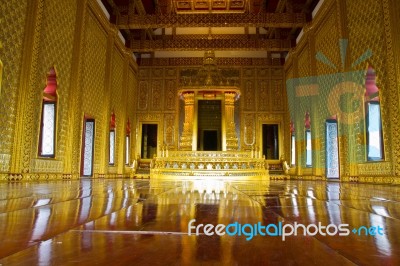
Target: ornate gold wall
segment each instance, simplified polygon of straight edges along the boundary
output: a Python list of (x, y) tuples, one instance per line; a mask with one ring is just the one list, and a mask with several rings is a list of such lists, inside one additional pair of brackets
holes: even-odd
[[(126, 96), (135, 95), (137, 66), (132, 57), (125, 49), (117, 34), (117, 30), (111, 26), (95, 0), (86, 0), (82, 1), (68, 0), (60, 2), (55, 0), (28, 0), (24, 1), (8, 1), (0, 6), (1, 22), (0, 32), (1, 38), (0, 59), (4, 65), (1, 95), (1, 107), (0, 180), (70, 179), (79, 177), (80, 172), (82, 135), (84, 115), (96, 119), (94, 163), (94, 176), (122, 175), (129, 169), (125, 169), (124, 152), (125, 130), (128, 116), (133, 118), (134, 109), (130, 107), (135, 103)], [(39, 158), (38, 151), (41, 107), (43, 91), (46, 85), (46, 75), (51, 67), (55, 68), (57, 75), (57, 96), (56, 157), (51, 159)], [(108, 167), (108, 134), (111, 110), (115, 110), (117, 119), (116, 162), (114, 167)]]
[(0, 22), (0, 59), (3, 65), (3, 70), (1, 83), (0, 100), (0, 174), (0, 180), (6, 178), (6, 172), (10, 171), (11, 162), (12, 144), (14, 141), (14, 136), (12, 128), (15, 123), (15, 118), (17, 110), (17, 102), (18, 88), (20, 85), (20, 80), (22, 60), (23, 49), (22, 49), (25, 31), (26, 16), (21, 14), (27, 14), (27, 5), (26, 1), (6, 1), (0, 5), (0, 13), (1, 17)]
[[(217, 63), (221, 70), (232, 68), (228, 66), (236, 65), (235, 69), (239, 70), (239, 85), (241, 92), (238, 108), (240, 132), (241, 150), (251, 149), (251, 144), (261, 147), (261, 132), (262, 124), (271, 123), (279, 124), (282, 138), (288, 134), (288, 125), (286, 97), (283, 78), (283, 67), (277, 62), (247, 58), (216, 58)], [(158, 123), (159, 128), (158, 137), (160, 145), (168, 144), (168, 149), (173, 150), (178, 149), (179, 131), (179, 118), (183, 110), (180, 106), (177, 91), (181, 83), (180, 73), (188, 69), (195, 69), (201, 67), (202, 58), (163, 58), (150, 60), (144, 59), (141, 63), (145, 66), (139, 67), (139, 93), (137, 101), (137, 120), (136, 129), (138, 133), (137, 147), (140, 148), (140, 128), (142, 123)], [(280, 154), (289, 154), (289, 147), (285, 139), (281, 139)]]
[[(344, 122), (345, 117), (338, 117), (341, 123), (350, 124), (339, 128), (339, 138), (340, 172), (342, 181), (360, 181), (386, 183), (398, 183), (400, 152), (399, 132), (400, 128), (399, 119), (399, 63), (395, 56), (399, 54), (399, 31), (393, 28), (393, 23), (397, 23), (399, 6), (397, 2), (392, 0), (376, 1), (372, 0), (364, 1), (352, 1), (326, 0), (311, 24), (304, 29), (304, 34), (296, 48), (290, 52), (285, 67), (286, 79), (331, 75), (332, 79), (337, 78), (334, 74), (356, 71), (365, 71), (369, 65), (375, 69), (377, 76), (377, 86), (379, 86), (384, 136), (384, 160), (380, 162), (366, 162), (365, 145), (365, 129), (362, 106), (355, 113), (355, 123)], [(317, 162), (320, 168), (307, 169), (303, 166), (305, 162), (300, 159), (297, 163), (297, 168), (291, 173), (300, 178), (325, 178), (325, 127), (324, 122), (328, 117), (322, 117), (322, 110), (326, 109), (330, 100), (339, 98), (338, 91), (318, 102), (307, 102), (308, 106), (301, 106), (295, 119), (297, 136), (304, 135), (304, 114), (306, 110), (310, 110), (314, 153), (312, 162)], [(297, 157), (301, 159), (305, 149), (304, 141), (301, 137), (297, 142)], [(347, 52), (342, 61), (339, 39), (348, 40)], [(369, 48), (372, 52), (372, 56), (358, 64), (354, 64)], [(316, 59), (317, 52), (324, 54), (331, 62), (331, 66)], [(325, 78), (325, 83), (318, 84), (321, 88), (327, 85), (333, 81)]]

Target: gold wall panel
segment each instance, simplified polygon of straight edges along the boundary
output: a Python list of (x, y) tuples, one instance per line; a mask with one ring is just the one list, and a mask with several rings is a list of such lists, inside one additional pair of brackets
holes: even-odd
[(159, 111), (163, 110), (164, 93), (163, 82), (162, 80), (154, 80), (153, 82), (152, 80), (151, 103), (151, 110), (154, 111)]
[[(379, 162), (367, 162), (365, 156), (365, 123), (362, 103), (359, 107), (354, 123), (348, 123), (344, 126), (339, 125), (339, 148), (341, 181), (349, 181), (391, 183), (398, 183), (397, 178), (393, 177), (397, 170), (400, 159), (399, 108), (399, 93), (396, 72), (392, 70), (398, 66), (393, 59), (394, 52), (392, 22), (397, 20), (391, 10), (393, 4), (390, 0), (380, 1), (349, 1), (343, 2), (331, 0), (326, 0), (311, 25), (307, 26), (303, 37), (295, 50), (290, 52), (285, 68), (286, 78), (329, 75), (334, 74), (325, 78), (319, 86), (324, 87), (337, 81), (338, 73), (355, 71), (359, 70), (364, 71), (369, 64), (374, 68), (377, 74), (377, 85), (380, 91), (381, 110), (384, 135), (385, 161)], [(319, 141), (313, 141), (313, 145), (317, 144), (320, 151), (316, 151), (312, 160), (316, 159), (320, 165), (325, 166), (325, 130), (324, 122), (328, 117), (321, 116), (330, 99), (339, 97), (338, 92), (322, 96), (319, 102), (312, 102), (310, 108), (313, 137)], [(297, 113), (301, 113), (296, 119), (296, 135), (304, 133), (304, 118), (302, 114), (307, 107), (303, 104)], [(340, 38), (348, 40), (347, 52), (343, 63), (339, 42)], [(331, 65), (316, 60), (315, 55), (318, 51), (323, 54), (333, 64)], [(354, 64), (368, 49), (372, 51), (372, 56), (358, 63)], [(324, 169), (313, 169), (313, 175), (324, 174)], [(298, 155), (304, 147), (301, 140), (298, 144)], [(308, 53), (310, 58), (306, 59)]]
[(105, 90), (106, 57), (101, 55), (107, 55), (107, 34), (91, 13), (88, 17), (87, 25), (87, 29), (85, 33), (85, 39), (83, 85), (83, 92), (82, 105), (84, 114), (94, 118), (96, 122), (95, 131), (94, 164), (94, 173), (99, 173), (101, 165), (102, 154), (105, 147), (101, 147), (105, 136), (104, 124), (109, 123), (109, 116), (106, 116), (106, 112), (103, 105)]
[[(251, 59), (250, 64), (243, 67), (236, 67), (232, 70), (226, 67), (220, 68), (227, 73), (234, 73), (234, 77), (238, 77), (237, 83), (240, 85), (241, 94), (239, 102), (235, 106), (236, 110), (235, 113), (238, 125), (238, 134), (240, 134), (241, 149), (251, 149), (250, 145), (255, 145), (257, 136), (258, 129), (256, 129), (255, 118), (251, 119), (245, 118), (246, 112), (252, 112), (254, 117), (255, 114), (262, 114), (285, 113), (287, 108), (283, 83), (283, 67), (272, 67), (268, 65), (262, 65), (258, 67), (251, 66)], [(160, 66), (149, 67), (145, 66), (139, 67), (140, 78), (139, 83), (139, 96), (137, 101), (138, 111), (137, 118), (143, 122), (152, 122), (154, 119), (151, 114), (164, 116), (164, 125), (159, 128), (163, 137), (163, 141), (171, 142), (173, 138), (173, 146), (169, 145), (169, 149), (178, 149), (179, 119), (182, 115), (183, 108), (179, 111), (179, 95), (177, 95), (178, 88), (185, 82), (189, 83), (189, 78), (183, 79), (181, 75), (187, 77), (191, 76), (193, 71), (197, 70), (201, 65), (203, 61), (199, 60), (199, 64), (195, 66), (184, 66), (176, 67), (172, 64), (160, 69)], [(248, 126), (248, 130), (244, 133), (245, 120), (246, 123), (251, 122)], [(162, 72), (164, 76), (162, 84), (158, 83)], [(287, 118), (282, 116), (284, 120), (283, 125), (289, 125)], [(218, 62), (222, 59), (229, 62), (231, 58), (217, 58)], [(164, 58), (164, 63), (174, 62), (167, 58)], [(172, 128), (175, 132), (174, 135), (169, 135)], [(270, 96), (275, 93), (275, 100)], [(139, 127), (135, 128), (139, 133)], [(276, 73), (272, 77), (271, 73)], [(158, 95), (162, 95), (160, 100)]]
[(269, 93), (269, 88), (268, 90), (269, 84), (269, 80), (260, 80), (258, 84), (257, 96), (258, 104), (258, 111), (266, 111), (269, 109), (270, 105), (270, 99), (271, 95)]
[(243, 109), (247, 111), (255, 111), (255, 85), (254, 80), (244, 80), (242, 81), (243, 87), (242, 93), (243, 92), (242, 96), (244, 106)]
[[(117, 148), (117, 161), (122, 174), (124, 136), (127, 117), (125, 106), (131, 106), (130, 114), (133, 118), (135, 100), (129, 101), (125, 88), (136, 88), (136, 65), (131, 57), (127, 57), (118, 39), (115, 44), (108, 41), (116, 37), (116, 31), (111, 28), (96, 1), (86, 0), (80, 2), (69, 0), (61, 2), (54, 0), (34, 0), (30, 1), (8, 1), (0, 6), (3, 25), (0, 30), (1, 40), (0, 59), (4, 66), (0, 104), (0, 116), (2, 140), (0, 144), (0, 179), (14, 181), (20, 180), (57, 179), (66, 179), (79, 177), (83, 114), (96, 118), (96, 128), (94, 162), (94, 174), (98, 173), (106, 154), (106, 130), (109, 124), (110, 103), (114, 105), (121, 123), (118, 123)], [(56, 156), (52, 159), (45, 159), (38, 157), (38, 144), (43, 90), (46, 85), (46, 74), (52, 66), (56, 69), (58, 101), (57, 105)], [(113, 67), (113, 75), (106, 74), (106, 63), (115, 46), (116, 50), (112, 57)], [(131, 62), (130, 75), (131, 86), (124, 86), (128, 63)], [(107, 77), (112, 77), (113, 90), (109, 91)], [(111, 103), (104, 101), (105, 97), (111, 98)]]
[(165, 80), (165, 86), (166, 90), (165, 95), (165, 109), (169, 111), (172, 111), (176, 109), (177, 108), (176, 105), (178, 99), (177, 94), (177, 84), (176, 80)]
[(176, 122), (175, 115), (173, 114), (165, 114), (164, 117), (164, 134), (163, 145), (166, 145), (168, 149), (169, 149), (175, 145), (175, 140), (176, 140), (178, 136), (176, 133), (178, 132), (174, 129), (178, 128), (176, 126)]
[(298, 73), (299, 77), (305, 77), (310, 76), (312, 75), (310, 65), (311, 67), (311, 57), (308, 44), (307, 42), (306, 44), (304, 44), (303, 48), (298, 54)]
[(24, 37), (25, 31), (25, 26), (27, 15), (27, 1), (12, 0), (10, 1), (4, 1), (0, 6), (1, 25), (0, 30), (0, 59), (3, 64), (3, 70), (1, 83), (0, 100), (0, 133), (1, 137), (0, 146), (0, 173), (10, 171), (10, 162), (15, 133), (14, 128), (15, 123), (17, 102), (16, 101), (20, 86), (20, 78)]
[[(61, 3), (53, 1), (44, 1), (43, 18), (40, 39), (40, 51), (38, 59), (38, 69), (36, 73), (38, 76), (38, 82), (34, 98), (36, 98), (34, 110), (34, 120), (32, 125), (33, 133), (27, 133), (33, 135), (31, 150), (31, 163), (29, 167), (31, 172), (46, 172), (47, 170), (62, 173), (64, 164), (68, 126), (69, 92), (71, 76), (72, 51), (73, 47), (76, 14), (77, 6), (76, 1), (68, 0)], [(55, 160), (50, 160), (37, 158), (38, 137), (40, 128), (38, 122), (40, 119), (42, 96), (43, 89), (46, 85), (46, 74), (53, 65), (55, 67), (57, 75), (57, 92), (58, 96), (57, 107), (57, 111), (56, 156)], [(62, 31), (62, 37), (59, 36)]]
[(286, 103), (286, 94), (284, 93), (284, 89), (283, 80), (275, 79), (270, 81), (270, 91), (269, 96), (270, 94), (271, 101), (270, 103), (272, 107), (272, 111), (277, 112), (283, 112), (287, 110)]
[(147, 110), (149, 99), (149, 82), (147, 81), (140, 81), (139, 84), (139, 89), (138, 106), (138, 110), (144, 111), (142, 110)]
[[(125, 108), (126, 110), (126, 98), (125, 89), (124, 70), (125, 65), (123, 57), (117, 47), (114, 47), (112, 57), (112, 78), (111, 87), (106, 89), (111, 90), (111, 100), (110, 107), (107, 118), (110, 119), (111, 112), (114, 111), (116, 118), (116, 133), (115, 150), (114, 157), (115, 163), (114, 167), (109, 167), (109, 171), (117, 171), (117, 173), (122, 174), (123, 165), (125, 164), (124, 157), (124, 149), (126, 126), (126, 118), (125, 120), (126, 113)], [(106, 124), (106, 130), (110, 129), (109, 128), (109, 120)]]

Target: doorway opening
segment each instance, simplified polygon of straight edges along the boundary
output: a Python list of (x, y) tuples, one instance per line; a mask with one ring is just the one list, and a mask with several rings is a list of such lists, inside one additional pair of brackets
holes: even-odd
[(203, 137), (203, 150), (206, 151), (215, 151), (219, 150), (218, 144), (219, 142), (219, 132), (216, 130), (203, 130), (202, 139)]
[(82, 149), (81, 154), (81, 176), (88, 177), (92, 177), (93, 173), (94, 148), (95, 130), (95, 120), (90, 118), (84, 118), (83, 131)]
[(262, 127), (262, 152), (265, 157), (265, 159), (274, 160), (278, 160), (279, 158), (279, 128), (278, 124), (263, 124)]
[(221, 100), (199, 100), (198, 103), (198, 137), (197, 150), (202, 151), (219, 151), (222, 149), (221, 140), (221, 129), (222, 125), (221, 110)]
[(141, 149), (141, 158), (144, 159), (150, 159), (154, 157), (154, 155), (157, 155), (157, 148), (158, 138), (157, 140), (158, 132), (158, 125), (156, 124), (142, 124)]

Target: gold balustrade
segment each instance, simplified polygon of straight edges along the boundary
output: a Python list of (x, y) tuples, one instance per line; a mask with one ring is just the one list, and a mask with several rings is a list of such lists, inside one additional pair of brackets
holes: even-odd
[(265, 180), (269, 178), (268, 171), (268, 166), (265, 160), (250, 152), (246, 151), (195, 151), (173, 151), (163, 150), (161, 156), (153, 159), (152, 167), (150, 171), (152, 178), (158, 178), (173, 179), (178, 178), (182, 179), (189, 178), (191, 179), (196, 178), (238, 179)]

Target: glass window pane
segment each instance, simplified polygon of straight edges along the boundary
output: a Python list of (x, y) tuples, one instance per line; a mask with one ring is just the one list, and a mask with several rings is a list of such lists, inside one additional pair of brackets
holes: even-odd
[(383, 159), (382, 138), (381, 128), (380, 103), (368, 103), (367, 131), (368, 149), (368, 160), (376, 160)]
[(114, 164), (114, 157), (115, 141), (115, 131), (110, 131), (109, 138), (109, 164)]
[(127, 134), (125, 144), (125, 149), (126, 157), (125, 155), (126, 163), (125, 161), (126, 165), (129, 165), (130, 158), (129, 156), (130, 152), (129, 154), (130, 146), (130, 138)]
[(91, 176), (92, 174), (93, 151), (94, 137), (94, 122), (92, 121), (86, 121), (85, 126), (85, 136), (84, 145), (85, 143), (84, 150), (84, 159), (83, 175), (86, 176)]
[(295, 139), (295, 135), (292, 135), (291, 138), (291, 165), (295, 165), (296, 164), (295, 157), (296, 159), (295, 152), (296, 154)]
[(41, 139), (41, 155), (44, 156), (53, 156), (55, 147), (54, 148), (55, 142), (55, 104), (53, 103), (44, 103), (43, 108), (42, 126)]
[(311, 167), (312, 165), (312, 150), (311, 135), (311, 131), (307, 130), (306, 133), (306, 165), (307, 167)]
[(339, 165), (338, 142), (338, 126), (336, 121), (327, 121), (326, 124), (326, 174), (327, 178), (339, 178)]

